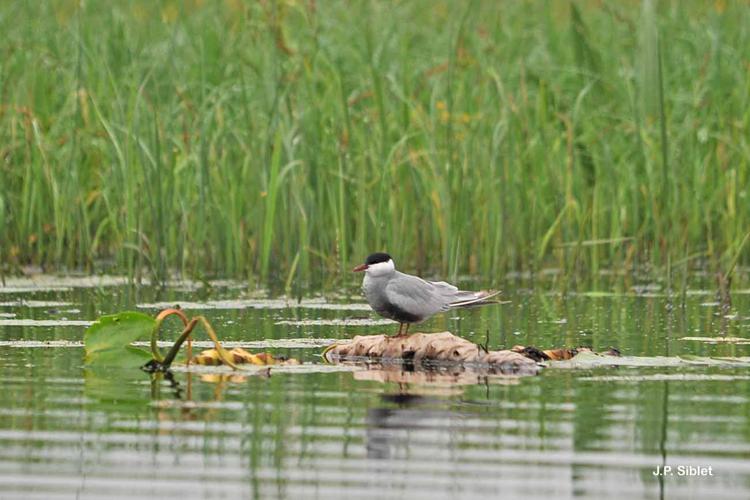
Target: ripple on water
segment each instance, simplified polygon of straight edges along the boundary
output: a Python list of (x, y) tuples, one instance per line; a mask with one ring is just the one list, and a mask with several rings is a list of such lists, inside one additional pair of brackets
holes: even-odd
[(30, 319), (23, 319), (20, 318), (16, 319), (0, 319), (0, 326), (12, 326), (35, 327), (56, 327), (60, 326), (64, 327), (69, 326), (89, 326), (94, 323), (93, 321), (83, 320), (70, 320), (64, 319), (54, 320), (48, 319), (44, 320)]
[(363, 303), (334, 303), (328, 302), (324, 299), (308, 299), (300, 301), (281, 299), (241, 299), (231, 300), (212, 300), (204, 302), (179, 301), (169, 302), (143, 303), (136, 305), (142, 309), (153, 309), (157, 310), (175, 307), (188, 310), (233, 309), (239, 310), (246, 309), (261, 309), (265, 310), (284, 309), (311, 309), (337, 311), (371, 311), (370, 305)]
[(392, 320), (386, 319), (352, 318), (342, 318), (340, 319), (318, 319), (296, 320), (287, 320), (277, 321), (275, 325), (306, 326), (367, 326), (390, 325), (398, 324)]
[[(515, 307), (455, 313), (460, 322), (441, 316), (424, 326), (441, 331), (447, 325), (461, 333), (477, 332), (497, 345), (521, 342), (544, 347), (590, 343), (600, 346), (615, 344), (626, 354), (616, 366), (581, 365), (567, 369), (546, 368), (539, 376), (508, 379), (506, 384), (481, 375), (464, 384), (424, 378), (404, 368), (404, 377), (376, 376), (382, 372), (355, 367), (312, 364), (239, 375), (225, 368), (177, 367), (171, 378), (140, 373), (96, 372), (83, 367), (82, 327), (41, 326), (0, 329), (0, 365), (3, 370), (3, 389), (0, 393), (0, 480), (3, 498), (194, 498), (217, 497), (248, 498), (517, 498), (658, 498), (662, 490), (667, 498), (747, 498), (750, 491), (749, 378), (746, 367), (710, 357), (748, 357), (750, 351), (740, 343), (710, 344), (671, 337), (679, 352), (702, 357), (685, 359), (662, 355), (668, 320), (660, 297), (574, 296), (558, 302), (532, 292), (510, 293)], [(370, 311), (366, 304), (336, 304), (317, 299), (297, 304), (285, 301), (236, 300), (219, 295), (191, 305), (234, 323), (221, 326), (234, 340), (226, 346), (253, 349), (300, 349), (311, 357), (343, 331), (329, 326), (352, 326), (352, 310)], [(688, 294), (683, 331), (698, 331), (707, 338), (745, 338), (746, 326), (708, 314), (703, 294)], [(100, 290), (78, 289), (48, 297), (56, 302), (37, 307), (78, 307), (84, 311), (112, 310), (119, 303)], [(715, 477), (657, 479), (651, 473), (663, 460), (663, 452), (669, 465), (713, 466)], [(331, 310), (313, 315), (309, 338), (269, 312), (289, 307)], [(25, 317), (43, 313), (22, 308), (36, 306), (15, 299), (2, 313)], [(172, 302), (148, 303), (156, 294), (139, 299), (154, 309), (172, 306)], [(740, 295), (733, 305), (740, 313), (747, 310), (747, 296)], [(235, 309), (242, 312), (216, 313), (210, 309)], [(195, 341), (195, 347), (211, 347), (209, 342)], [(656, 289), (642, 289), (641, 294), (657, 294)], [(12, 341), (21, 332), (29, 337)], [(567, 324), (551, 322), (566, 317)]]
[(23, 307), (36, 308), (44, 308), (63, 307), (71, 305), (71, 302), (61, 301), (30, 300), (18, 299), (19, 300), (0, 302), (0, 307), (14, 307), (19, 308)]

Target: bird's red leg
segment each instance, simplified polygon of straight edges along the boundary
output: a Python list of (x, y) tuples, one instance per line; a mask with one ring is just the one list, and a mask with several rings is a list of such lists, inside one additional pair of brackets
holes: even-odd
[[(397, 334), (392, 338), (397, 338), (401, 337), (406, 336), (408, 331), (409, 325), (409, 323), (400, 323), (399, 330)], [(405, 332), (403, 326), (406, 325), (406, 327)]]

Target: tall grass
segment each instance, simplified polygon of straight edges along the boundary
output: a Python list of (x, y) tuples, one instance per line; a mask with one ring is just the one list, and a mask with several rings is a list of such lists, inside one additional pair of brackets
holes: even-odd
[(24, 264), (91, 270), (108, 264), (137, 278), (144, 269), (162, 279), (175, 270), (193, 276), (220, 275), (293, 285), (334, 279), (371, 251), (387, 249), (403, 267), (423, 272), (500, 274), (506, 271), (560, 267), (568, 277), (604, 268), (632, 269), (645, 264), (667, 272), (673, 262), (705, 263), (717, 271), (750, 262), (750, 254), (736, 256), (750, 227), (750, 7), (747, 2), (498, 2), (486, 1), (330, 2), (62, 1), (48, 3), (11, 1), (0, 4), (0, 149), (0, 253), (6, 270)]

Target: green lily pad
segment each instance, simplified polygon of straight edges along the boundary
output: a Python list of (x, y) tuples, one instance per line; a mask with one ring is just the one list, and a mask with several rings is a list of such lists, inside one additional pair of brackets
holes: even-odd
[(129, 311), (113, 315), (103, 316), (86, 330), (84, 336), (85, 360), (87, 364), (99, 364), (120, 367), (136, 367), (151, 359), (151, 354), (144, 350), (129, 345), (135, 341), (141, 339), (149, 339), (156, 322), (154, 318), (142, 313)]

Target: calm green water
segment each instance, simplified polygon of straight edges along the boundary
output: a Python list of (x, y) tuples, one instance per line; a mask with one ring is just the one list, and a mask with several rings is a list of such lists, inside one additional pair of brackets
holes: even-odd
[[(138, 372), (86, 371), (81, 347), (30, 347), (29, 340), (81, 340), (84, 326), (20, 326), (6, 324), (11, 320), (90, 320), (102, 314), (156, 302), (205, 301), (240, 298), (242, 289), (158, 291), (115, 286), (52, 291), (13, 292), (0, 287), (0, 362), (3, 384), (0, 393), (0, 498), (166, 498), (175, 497), (398, 498), (519, 497), (530, 498), (746, 498), (750, 497), (750, 369), (741, 367), (546, 369), (534, 377), (483, 380), (464, 385), (381, 382), (369, 372), (272, 373), (270, 377), (253, 376), (225, 378), (177, 372), (170, 381)], [(483, 343), (488, 332), (492, 348), (523, 344), (544, 347), (590, 345), (599, 350), (615, 345), (626, 355), (750, 356), (750, 345), (715, 345), (679, 339), (686, 336), (750, 337), (750, 294), (737, 294), (728, 318), (718, 310), (711, 293), (689, 293), (684, 309), (661, 296), (600, 296), (543, 294), (519, 288), (505, 293), (511, 304), (439, 317), (421, 326), (420, 331), (451, 331)], [(295, 325), (297, 321), (372, 317), (365, 309), (273, 308), (203, 309), (224, 339), (243, 341), (310, 338), (327, 339), (392, 330), (392, 326)], [(312, 363), (320, 362), (318, 347), (273, 350)], [(678, 476), (677, 466), (711, 467), (713, 476)], [(673, 466), (673, 476), (654, 477), (656, 466)], [(56, 304), (13, 304), (17, 299), (60, 302)], [(338, 299), (341, 304), (361, 300), (355, 295)]]

